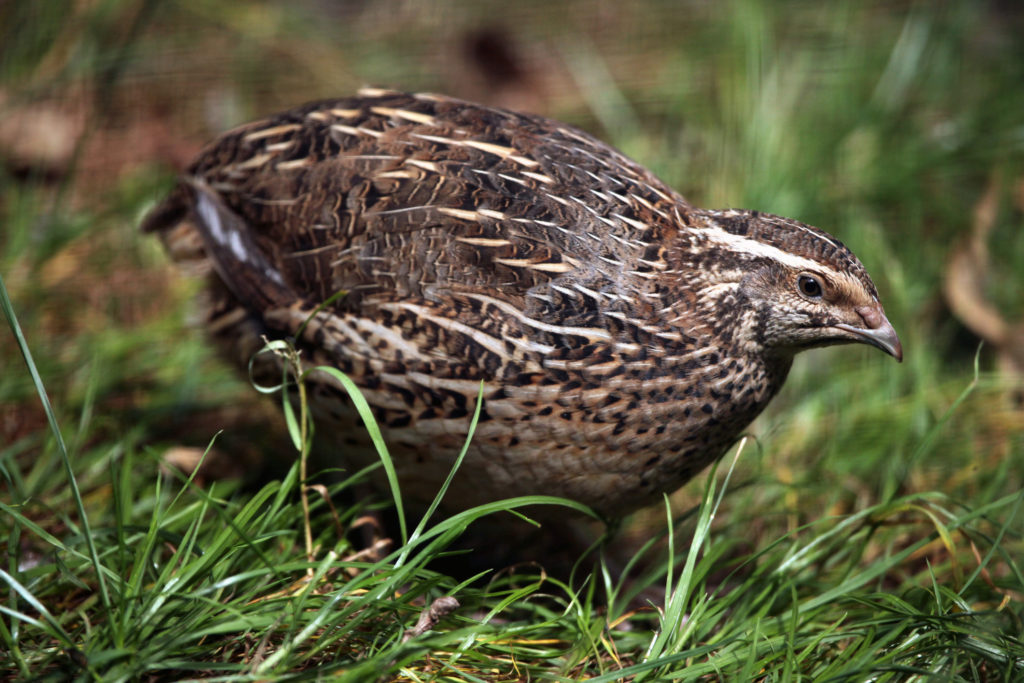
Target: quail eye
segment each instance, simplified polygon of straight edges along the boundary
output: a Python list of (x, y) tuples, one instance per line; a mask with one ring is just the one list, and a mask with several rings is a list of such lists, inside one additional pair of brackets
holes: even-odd
[(808, 274), (801, 274), (798, 278), (797, 285), (801, 294), (810, 299), (820, 299), (823, 295), (823, 284), (819, 277)]

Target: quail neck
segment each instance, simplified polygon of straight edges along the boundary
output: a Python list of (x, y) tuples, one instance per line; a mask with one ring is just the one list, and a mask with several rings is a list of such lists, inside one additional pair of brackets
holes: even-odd
[[(351, 98), (315, 102), (226, 133), (202, 152), (167, 199), (150, 214), (143, 228), (160, 233), (173, 258), (209, 274), (205, 321), (222, 348), (245, 368), (264, 338), (293, 338), (307, 364), (338, 367), (358, 384), (384, 433), (407, 496), (429, 501), (439, 488), (467, 437), (472, 410), (482, 386), (482, 417), (446, 502), (451, 510), (516, 495), (547, 494), (573, 498), (613, 517), (658, 500), (722, 455), (781, 387), (796, 352), (828, 344), (865, 343), (900, 359), (903, 351), (863, 264), (838, 240), (817, 228), (756, 211), (697, 209), (639, 165), (587, 134), (560, 122), (438, 96), (370, 90)], [(342, 388), (323, 372), (309, 375), (318, 434), (344, 465), (359, 466), (376, 458)], [(256, 371), (280, 372), (262, 355)]]

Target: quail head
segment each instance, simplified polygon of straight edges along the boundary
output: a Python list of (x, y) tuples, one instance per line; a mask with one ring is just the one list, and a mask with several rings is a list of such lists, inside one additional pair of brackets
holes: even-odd
[[(584, 132), (553, 120), (432, 95), (366, 90), (351, 98), (315, 102), (233, 130), (211, 143), (190, 166), (170, 196), (149, 215), (143, 228), (160, 233), (175, 259), (204, 266), (210, 274), (208, 327), (244, 367), (263, 338), (293, 338), (307, 364), (337, 367), (353, 379), (374, 411), (408, 497), (431, 500), (466, 440), (472, 412), (482, 383), (483, 409), (467, 455), (445, 502), (454, 509), (521, 494), (568, 496), (612, 517), (661, 499), (722, 455), (781, 388), (796, 352), (840, 343), (866, 343), (901, 360), (902, 347), (863, 265), (838, 239), (801, 222), (754, 211), (697, 209), (639, 165)], [(309, 376), (318, 435), (342, 462), (358, 467), (376, 457), (342, 388), (323, 372)]]

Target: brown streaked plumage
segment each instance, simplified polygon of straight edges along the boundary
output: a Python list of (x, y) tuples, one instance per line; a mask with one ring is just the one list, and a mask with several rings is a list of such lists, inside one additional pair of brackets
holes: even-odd
[[(447, 502), (462, 507), (512, 495), (551, 494), (577, 499), (610, 516), (656, 501), (721, 456), (781, 387), (797, 351), (851, 341), (871, 344), (900, 359), (903, 352), (864, 267), (840, 241), (813, 227), (761, 212), (697, 209), (636, 163), (583, 132), (555, 121), (436, 96), (372, 90), (351, 98), (312, 103), (229, 132), (207, 147), (143, 227), (161, 233), (176, 259), (210, 265), (215, 272), (209, 326), (246, 364), (263, 336), (292, 337), (310, 319), (297, 343), (307, 363), (332, 365), (351, 375), (374, 408), (409, 495), (432, 499), (464, 441), (480, 382), (484, 384), (484, 414)], [(319, 430), (352, 465), (372, 458), (341, 389), (320, 375), (313, 391)], [(316, 313), (317, 305), (341, 290), (346, 294)]]

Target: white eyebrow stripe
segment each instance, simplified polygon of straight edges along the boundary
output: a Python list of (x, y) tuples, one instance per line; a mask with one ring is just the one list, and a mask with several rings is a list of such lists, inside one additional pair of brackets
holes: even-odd
[(717, 227), (697, 228), (699, 234), (714, 243), (723, 246), (732, 252), (766, 258), (780, 262), (794, 269), (819, 271), (826, 270), (833, 274), (838, 275), (834, 270), (819, 262), (789, 253), (777, 247), (752, 239), (731, 233)]
[[(841, 249), (840, 245), (830, 239), (831, 236), (813, 228), (795, 221), (788, 220), (771, 214), (761, 214), (760, 219), (771, 224), (792, 229), (799, 229), (812, 235), (812, 236), (825, 242), (836, 249)], [(731, 216), (740, 216), (747, 212), (735, 209), (730, 209), (722, 212), (723, 214)]]

